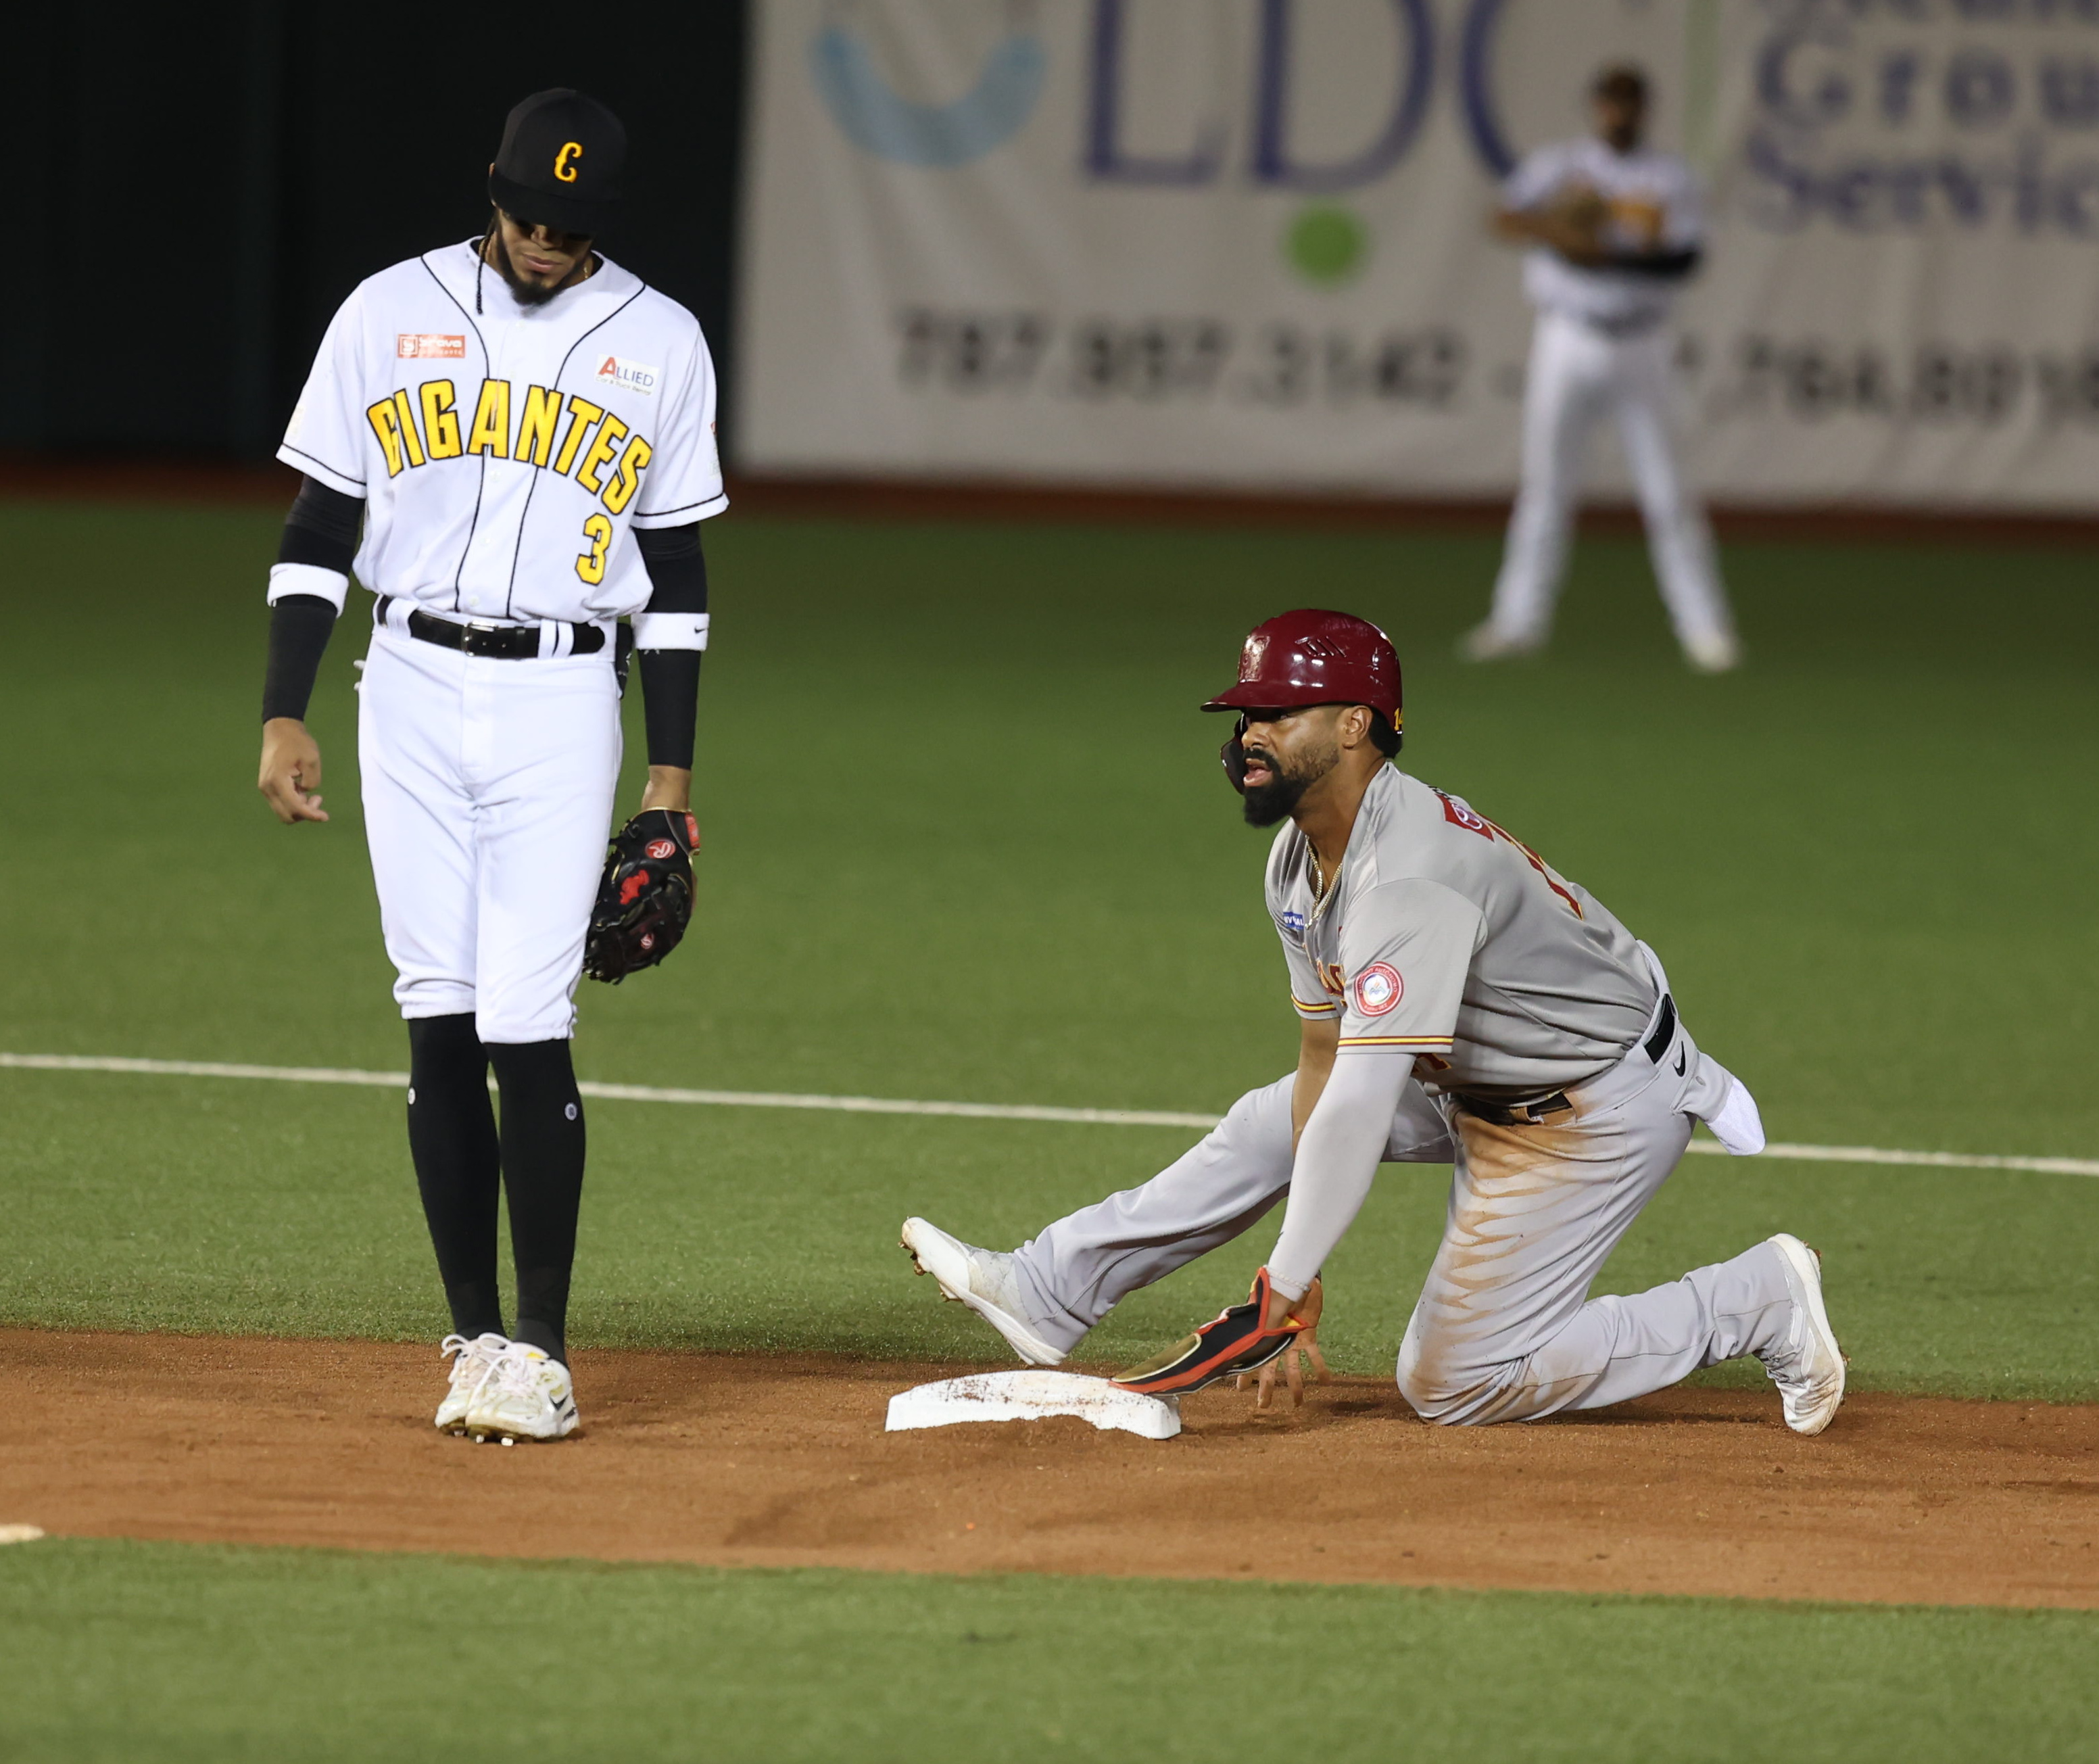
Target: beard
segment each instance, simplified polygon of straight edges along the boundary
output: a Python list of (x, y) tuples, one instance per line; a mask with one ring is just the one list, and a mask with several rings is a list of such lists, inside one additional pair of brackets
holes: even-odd
[(499, 223), (493, 231), (491, 258), (515, 301), (523, 307), (542, 306), (562, 289), (562, 284), (544, 285), (521, 279), (513, 264)]
[(1339, 763), (1338, 746), (1309, 756), (1302, 769), (1293, 772), (1285, 769), (1274, 754), (1263, 749), (1253, 749), (1248, 757), (1256, 756), (1270, 774), (1267, 783), (1243, 788), (1243, 812), (1247, 824), (1257, 829), (1274, 826), (1292, 813), (1310, 787)]

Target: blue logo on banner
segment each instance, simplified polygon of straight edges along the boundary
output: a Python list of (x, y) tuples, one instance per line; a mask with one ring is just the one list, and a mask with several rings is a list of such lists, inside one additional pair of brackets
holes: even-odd
[(814, 84), (842, 132), (860, 148), (888, 161), (922, 167), (955, 167), (980, 158), (1011, 138), (1031, 117), (1044, 88), (1047, 58), (1041, 42), (1030, 33), (1010, 33), (992, 51), (970, 90), (947, 104), (925, 104), (902, 99), (890, 86), (861, 38), (835, 24), (820, 32), (810, 47), (810, 67)]
[(1465, 33), (1459, 53), (1459, 80), (1465, 109), (1465, 126), (1488, 170), (1503, 178), (1516, 169), (1516, 150), (1510, 146), (1495, 108), (1494, 90), (1494, 31), (1502, 22), (1502, 0), (1473, 0), (1472, 10), (1465, 18)]

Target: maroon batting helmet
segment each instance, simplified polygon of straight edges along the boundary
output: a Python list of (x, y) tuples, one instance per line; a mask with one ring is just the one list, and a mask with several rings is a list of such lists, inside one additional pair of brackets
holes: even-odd
[(1201, 706), (1205, 711), (1292, 709), (1323, 704), (1362, 704), (1384, 715), (1396, 731), (1401, 727), (1402, 676), (1395, 648), (1383, 631), (1364, 619), (1330, 610), (1299, 609), (1284, 613), (1255, 627), (1243, 642), (1237, 683)]

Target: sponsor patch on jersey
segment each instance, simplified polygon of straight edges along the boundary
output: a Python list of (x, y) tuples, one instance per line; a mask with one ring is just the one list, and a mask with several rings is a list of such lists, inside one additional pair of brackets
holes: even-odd
[(609, 354), (601, 359), (595, 377), (603, 385), (645, 397), (653, 397), (661, 375), (658, 367)]
[(1278, 916), (1278, 923), (1284, 935), (1301, 948), (1304, 943), (1306, 922), (1305, 915), (1294, 910), (1286, 910)]
[(1353, 983), (1354, 1002), (1359, 1015), (1374, 1018), (1388, 1014), (1401, 1002), (1404, 989), (1402, 978), (1396, 970), (1383, 961), (1371, 964), (1356, 976)]
[(675, 842), (667, 838), (650, 841), (645, 848), (647, 856), (654, 860), (667, 860), (673, 856), (678, 850)]
[(438, 333), (397, 333), (397, 358), (406, 359), (462, 359), (465, 354), (465, 339), (464, 334)]

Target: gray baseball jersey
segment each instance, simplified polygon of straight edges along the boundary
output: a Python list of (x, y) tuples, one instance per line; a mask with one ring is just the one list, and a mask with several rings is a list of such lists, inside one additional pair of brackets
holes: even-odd
[(1367, 789), (1336, 882), (1322, 899), (1315, 894), (1309, 843), (1292, 823), (1280, 830), (1270, 855), (1265, 891), (1290, 972), (1293, 1003), (1304, 1018), (1339, 1017), (1342, 1052), (1413, 1055), (1425, 1086), (1501, 1099), (1534, 1097), (1591, 1079), (1615, 1063), (1642, 1035), (1657, 1001), (1657, 988), (1633, 935), (1586, 891), (1558, 874), (1529, 848), (1456, 798), (1388, 766)]
[[(1698, 1367), (1780, 1348), (1796, 1315), (1782, 1257), (1769, 1242), (1639, 1294), (1588, 1299), (1588, 1288), (1618, 1240), (1679, 1161), (1696, 1117), (1705, 1120), (1731, 1151), (1755, 1152), (1764, 1142), (1754, 1100), (1662, 1007), (1660, 965), (1600, 903), (1462, 801), (1387, 767), (1366, 792), (1333, 888), (1315, 900), (1307, 842), (1293, 825), (1277, 837), (1266, 886), (1302, 1016), (1337, 1018), (1349, 1067), (1329, 1082), (1323, 1111), (1349, 1082), (1395, 1076), (1365, 1059), (1405, 1054), (1415, 1067), (1365, 1159), (1454, 1160), (1444, 1238), (1399, 1351), (1400, 1388), (1424, 1417), (1446, 1423), (1499, 1422), (1605, 1405), (1665, 1387)], [(1010, 1264), (1023, 1313), (1045, 1340), (1067, 1351), (1124, 1296), (1242, 1234), (1287, 1195), (1285, 1229), (1269, 1264), (1283, 1291), (1302, 1291), (1368, 1193), (1372, 1171), (1305, 1168), (1322, 1115), (1293, 1144), (1292, 1078), (1245, 1096), (1204, 1141), (1151, 1181), (1059, 1220), (1014, 1252)], [(1464, 1107), (1458, 1093), (1511, 1099), (1569, 1091), (1547, 1124), (1503, 1124)], [(1556, 1168), (1578, 1172), (1578, 1181), (1542, 1179)]]

